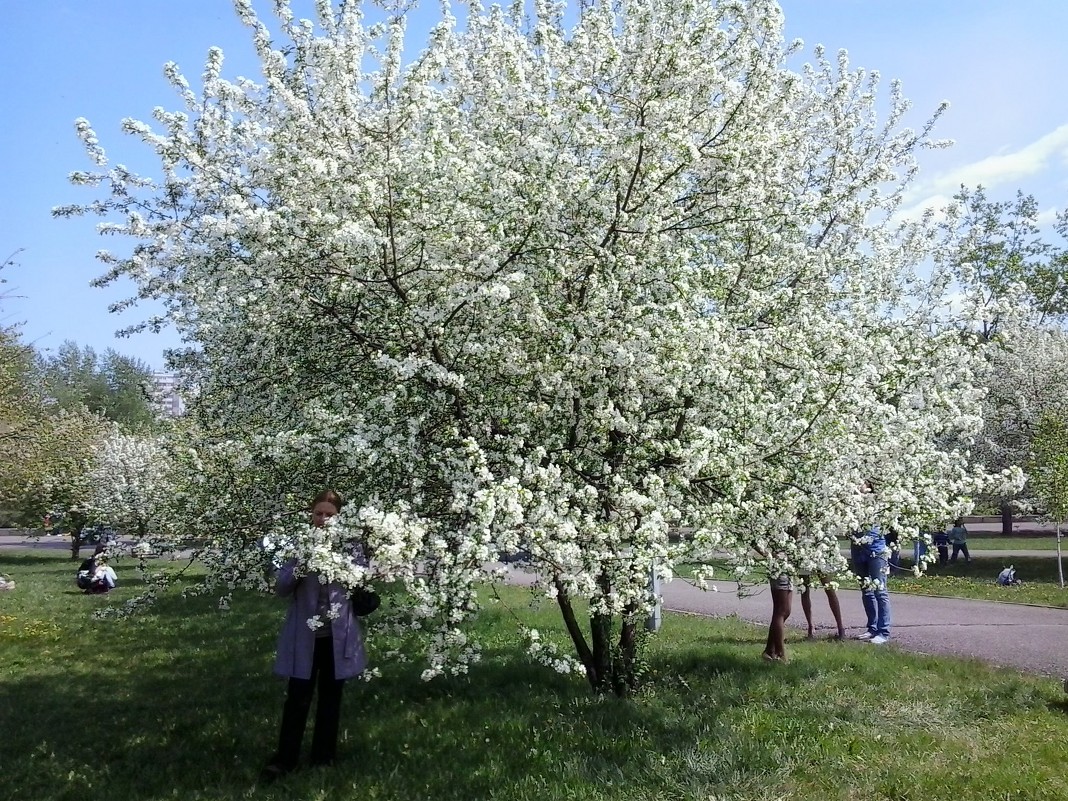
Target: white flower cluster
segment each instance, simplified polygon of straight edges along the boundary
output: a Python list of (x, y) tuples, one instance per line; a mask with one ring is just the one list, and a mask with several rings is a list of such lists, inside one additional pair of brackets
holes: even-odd
[(585, 670), (583, 663), (569, 654), (562, 653), (559, 646), (554, 643), (544, 641), (537, 629), (528, 629), (524, 632), (527, 643), (527, 653), (536, 661), (562, 674), (582, 674)]

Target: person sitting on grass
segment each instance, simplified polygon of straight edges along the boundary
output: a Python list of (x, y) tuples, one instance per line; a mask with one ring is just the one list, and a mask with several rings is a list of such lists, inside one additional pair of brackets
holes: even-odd
[(97, 568), (97, 560), (104, 550), (104, 546), (101, 544), (96, 546), (92, 556), (81, 563), (76, 574), (76, 583), (79, 588), (88, 593)]
[(1020, 584), (1019, 580), (1016, 579), (1014, 566), (1010, 565), (1010, 566), (1002, 570), (997, 577), (996, 582), (999, 586), (1015, 586)]
[(89, 594), (106, 594), (117, 586), (117, 577), (113, 568), (108, 564), (107, 555), (103, 546), (98, 546), (99, 550), (95, 555), (95, 567), (91, 575), (88, 588), (84, 591)]

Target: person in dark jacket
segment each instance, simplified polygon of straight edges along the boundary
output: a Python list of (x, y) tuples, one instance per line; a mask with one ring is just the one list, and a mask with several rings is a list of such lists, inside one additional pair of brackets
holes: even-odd
[[(342, 692), (345, 681), (361, 674), (366, 666), (366, 655), (361, 627), (353, 610), (348, 589), (337, 583), (323, 583), (317, 574), (299, 575), (296, 560), (290, 560), (281, 568), (276, 581), (276, 594), (291, 599), (284, 624), (279, 637), (274, 672), (289, 679), (280, 730), (278, 749), (264, 769), (263, 777), (270, 781), (296, 769), (313, 695), (318, 692), (310, 759), (312, 765), (330, 765), (336, 757)], [(341, 510), (344, 501), (335, 491), (327, 490), (317, 495), (312, 504), (312, 526), (321, 527)], [(308, 623), (317, 614), (322, 625), (314, 629)], [(338, 612), (331, 620), (328, 613), (332, 608)]]
[(88, 593), (92, 589), (98, 566), (98, 561), (105, 549), (105, 545), (99, 543), (95, 548), (92, 556), (81, 563), (76, 574), (76, 583), (79, 588)]
[(938, 554), (938, 562), (939, 566), (945, 566), (949, 560), (949, 551), (950, 537), (949, 532), (943, 528), (934, 532), (932, 538)]

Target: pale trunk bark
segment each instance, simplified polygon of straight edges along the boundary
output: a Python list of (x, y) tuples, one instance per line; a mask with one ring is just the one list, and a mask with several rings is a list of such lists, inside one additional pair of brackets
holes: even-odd
[(1057, 553), (1060, 588), (1064, 589), (1065, 585), (1064, 572), (1062, 556), (1062, 535), (1060, 522), (1057, 523)]

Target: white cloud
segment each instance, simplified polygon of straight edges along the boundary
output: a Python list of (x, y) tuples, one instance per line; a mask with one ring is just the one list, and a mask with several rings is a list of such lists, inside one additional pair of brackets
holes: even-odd
[(1008, 185), (1014, 189), (1025, 183), (1028, 178), (1062, 170), (1068, 163), (1068, 124), (1064, 124), (1033, 142), (1016, 151), (990, 156), (943, 173), (926, 182), (921, 181), (905, 195), (908, 207), (899, 213), (898, 217), (915, 218), (926, 209), (943, 207), (962, 185), (973, 187), (980, 184), (989, 190)]
[(1056, 216), (1059, 210), (1055, 207), (1052, 207), (1040, 212), (1037, 217), (1036, 220), (1037, 225), (1042, 228), (1053, 225), (1056, 220)]

